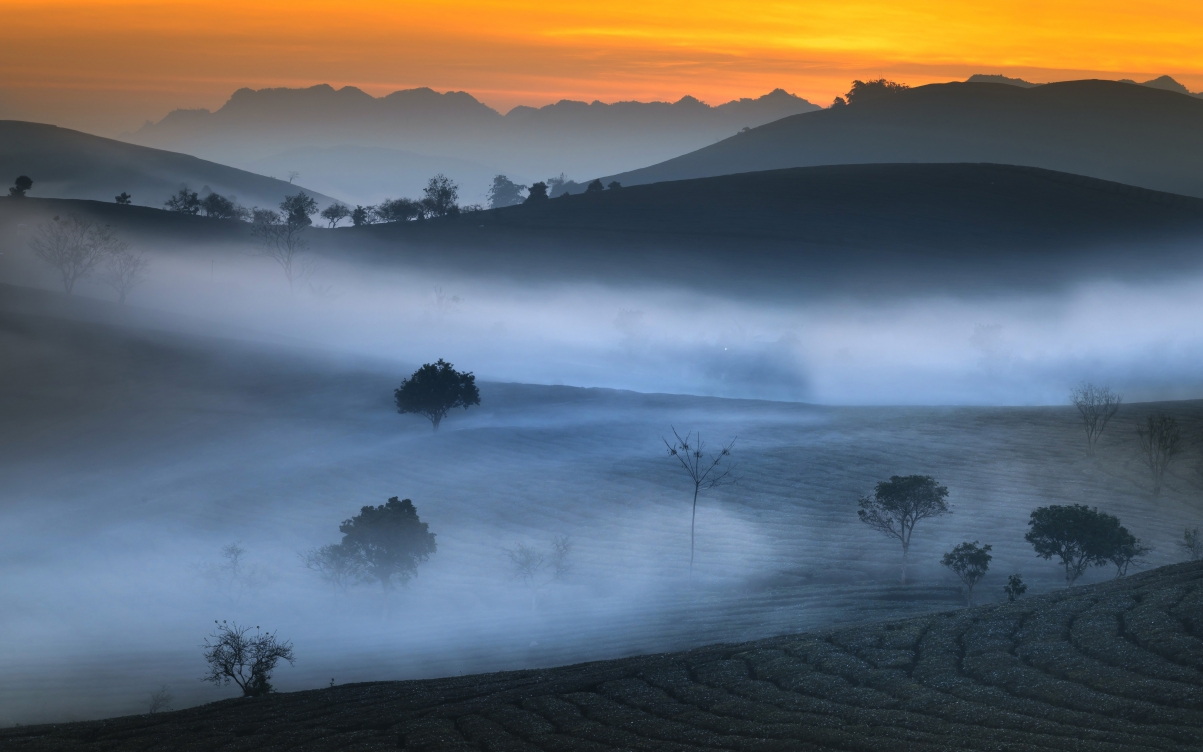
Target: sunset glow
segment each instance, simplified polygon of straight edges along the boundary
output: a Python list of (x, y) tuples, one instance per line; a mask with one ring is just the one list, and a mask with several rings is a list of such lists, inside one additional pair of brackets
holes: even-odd
[(127, 0), (4, 2), (0, 2), (0, 115), (43, 114), (77, 122), (117, 109), (156, 119), (175, 107), (217, 107), (239, 86), (356, 85), (376, 95), (417, 86), (464, 90), (503, 111), (517, 104), (543, 104), (560, 99), (676, 99), (688, 93), (714, 103), (782, 87), (823, 105), (845, 90), (850, 79), (882, 75), (915, 84), (954, 79), (981, 72), (1021, 76), (1038, 81), (1088, 77), (1145, 79), (1168, 73), (1193, 89), (1203, 88), (1203, 59), (1196, 43), (1203, 31), (1203, 4), (1178, 0), (1142, 3), (1074, 0), (998, 2), (933, 0), (765, 3), (585, 1), (573, 3), (463, 1), (330, 3), (326, 2), (158, 2)]

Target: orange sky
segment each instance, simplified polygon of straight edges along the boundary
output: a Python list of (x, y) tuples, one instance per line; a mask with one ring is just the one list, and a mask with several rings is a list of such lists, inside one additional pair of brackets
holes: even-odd
[(356, 85), (376, 95), (414, 86), (465, 90), (502, 111), (516, 104), (542, 104), (559, 99), (676, 99), (687, 93), (713, 103), (763, 93), (778, 86), (825, 105), (853, 79), (882, 76), (915, 84), (962, 78), (974, 72), (1000, 72), (1040, 81), (1095, 77), (1147, 79), (1167, 72), (1197, 91), (1203, 84), (1203, 3), (1198, 0), (995, 0), (873, 0), (750, 2), (620, 0), (363, 2), (231, 0), (169, 2), (141, 0), (0, 0), (0, 116), (38, 119), (110, 134), (180, 107), (217, 107), (240, 86)]

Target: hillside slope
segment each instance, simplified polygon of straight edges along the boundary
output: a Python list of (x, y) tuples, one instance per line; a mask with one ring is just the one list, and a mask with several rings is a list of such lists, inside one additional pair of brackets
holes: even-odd
[[(286, 196), (303, 188), (299, 185), (173, 152), (133, 145), (50, 125), (17, 121), (0, 121), (0, 175), (6, 181), (25, 174), (35, 181), (30, 196), (56, 198), (84, 199), (111, 202), (118, 193), (128, 192), (136, 205), (158, 207), (184, 183), (197, 192), (207, 187), (214, 192), (235, 197), (244, 205), (275, 206)], [(324, 204), (331, 200), (318, 192), (307, 191)]]
[(1198, 136), (1203, 127), (1203, 99), (1132, 83), (1090, 80), (1049, 84), (1028, 88), (995, 83), (955, 83), (928, 85), (872, 100), (782, 119), (660, 164), (608, 177), (629, 185), (810, 165), (897, 162), (986, 162), (1033, 166), (1193, 196), (1203, 196), (1203, 143)]
[(1074, 750), (1078, 752), (1133, 750), (1198, 750), (1203, 744), (1203, 562), (1164, 568), (1100, 585), (1073, 588), (1005, 604), (830, 631), (552, 669), (419, 681), (349, 685), (249, 700), (230, 700), (179, 712), (65, 725), (2, 730), (0, 740), (8, 750), (340, 749), (465, 750), (755, 749), (760, 750)]

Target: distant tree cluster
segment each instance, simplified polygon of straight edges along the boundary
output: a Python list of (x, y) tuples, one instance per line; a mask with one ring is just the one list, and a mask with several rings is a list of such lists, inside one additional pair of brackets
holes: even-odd
[(337, 210), (337, 216), (323, 214), (333, 228), (342, 219), (349, 218), (354, 226), (359, 226), (371, 224), (413, 221), (453, 216), (470, 209), (459, 205), (459, 185), (441, 173), (429, 179), (420, 199), (399, 198), (385, 200), (374, 206), (357, 206), (353, 209), (344, 206)]

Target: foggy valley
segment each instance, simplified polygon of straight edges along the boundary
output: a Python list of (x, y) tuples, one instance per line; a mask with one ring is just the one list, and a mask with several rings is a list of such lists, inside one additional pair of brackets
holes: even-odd
[[(221, 111), (179, 111), (119, 141), (34, 123), (1, 122), (0, 167), (19, 176), (0, 207), (0, 599), (0, 747), (17, 750), (200, 748), (246, 748), (564, 749), (811, 749), (1190, 749), (1199, 744), (1203, 443), (1203, 190), (1196, 184), (1203, 99), (1162, 82), (1075, 81), (1026, 87), (977, 75), (972, 82), (914, 87), (863, 80), (824, 109), (784, 91), (722, 105), (570, 102), (498, 112), (462, 91), (405, 90), (384, 98), (336, 87), (240, 89)], [(230, 638), (229, 623), (278, 638), (276, 662), (247, 676), (222, 673), (211, 641)], [(1047, 554), (1040, 513), (1083, 515), (1111, 531)], [(928, 504), (900, 535), (887, 500), (902, 487)], [(428, 377), (450, 394), (406, 402)], [(955, 653), (955, 681), (931, 667), (941, 651)], [(574, 151), (573, 182), (546, 182)], [(357, 524), (373, 539), (351, 560)]]

